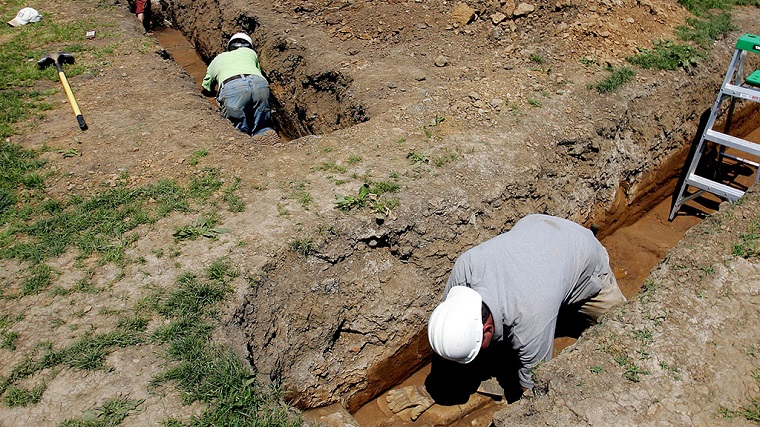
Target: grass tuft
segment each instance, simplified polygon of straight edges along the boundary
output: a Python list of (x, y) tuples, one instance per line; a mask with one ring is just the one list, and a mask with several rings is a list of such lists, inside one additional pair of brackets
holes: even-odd
[(688, 71), (700, 60), (704, 57), (702, 53), (697, 50), (693, 47), (685, 44), (680, 44), (665, 40), (667, 41), (655, 41), (653, 49), (640, 49), (640, 53), (634, 56), (626, 58), (628, 62), (642, 67), (646, 69), (673, 70), (681, 68)]
[(46, 384), (42, 383), (30, 389), (23, 388), (13, 385), (9, 386), (2, 397), (3, 403), (10, 407), (21, 407), (35, 404), (39, 402), (46, 388)]
[(84, 412), (81, 418), (73, 419), (68, 419), (61, 423), (59, 427), (111, 427), (121, 425), (122, 421), (128, 416), (130, 412), (137, 410), (140, 405), (143, 404), (144, 400), (130, 400), (124, 397), (118, 397), (107, 401), (103, 406)]
[(611, 67), (607, 69), (610, 73), (605, 79), (598, 83), (589, 85), (588, 89), (594, 89), (601, 94), (609, 93), (616, 90), (625, 83), (633, 79), (635, 72), (631, 69), (627, 67)]

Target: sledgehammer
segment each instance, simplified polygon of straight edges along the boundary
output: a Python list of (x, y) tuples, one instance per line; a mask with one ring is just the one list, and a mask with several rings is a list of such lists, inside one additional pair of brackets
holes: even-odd
[(84, 119), (62, 68), (61, 64), (72, 64), (75, 62), (73, 55), (63, 52), (59, 52), (51, 55), (46, 55), (37, 62), (38, 66), (42, 69), (46, 68), (52, 64), (54, 64), (57, 70), (59, 78), (63, 86), (79, 125), (80, 129), (84, 131), (88, 129), (88, 127)]

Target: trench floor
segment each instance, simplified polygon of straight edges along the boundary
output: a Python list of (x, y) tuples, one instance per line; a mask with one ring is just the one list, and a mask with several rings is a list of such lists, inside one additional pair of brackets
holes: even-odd
[[(670, 197), (651, 207), (636, 223), (620, 228), (601, 240), (610, 255), (610, 262), (622, 292), (629, 300), (637, 295), (650, 272), (683, 237), (685, 232), (719, 207), (720, 199), (708, 194), (684, 205), (672, 222), (668, 221), (671, 205)], [(388, 409), (386, 392), (351, 415), (360, 427), (382, 427), (442, 425), (456, 427), (468, 427), (489, 426), (493, 414), (505, 404), (476, 393), (472, 395), (467, 403), (453, 408), (435, 404), (415, 422), (403, 418), (404, 412), (396, 416)], [(195, 81), (199, 89), (207, 66), (181, 32), (173, 29), (155, 30), (155, 36), (160, 43)], [(428, 364), (398, 386), (422, 385), (431, 369)], [(560, 337), (555, 339), (553, 355), (555, 356), (575, 342), (575, 338)], [(752, 182), (751, 170), (744, 168), (734, 181), (740, 185), (749, 186)], [(760, 124), (744, 138), (760, 144)], [(316, 413), (311, 416), (307, 413), (306, 418), (316, 418)], [(207, 98), (215, 105), (215, 98)], [(324, 408), (319, 413), (324, 414)], [(674, 188), (675, 183), (669, 185)]]

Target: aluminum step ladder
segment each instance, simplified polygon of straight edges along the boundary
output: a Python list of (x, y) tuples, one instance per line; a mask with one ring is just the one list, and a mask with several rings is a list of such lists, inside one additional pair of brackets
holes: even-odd
[[(668, 220), (673, 219), (683, 204), (698, 197), (704, 193), (708, 192), (733, 202), (744, 196), (744, 190), (719, 182), (710, 177), (697, 175), (697, 167), (706, 149), (708, 141), (719, 145), (719, 164), (725, 156), (755, 168), (755, 183), (760, 177), (760, 173), (757, 173), (758, 163), (747, 159), (724, 153), (728, 147), (741, 152), (760, 157), (760, 144), (744, 140), (712, 129), (725, 101), (730, 100), (726, 122), (725, 131), (730, 127), (730, 119), (737, 99), (747, 100), (760, 103), (760, 70), (756, 70), (744, 78), (744, 66), (748, 53), (760, 54), (760, 35), (746, 34), (738, 38), (732, 59), (705, 126), (700, 128), (700, 134), (696, 148), (692, 147), (692, 153), (688, 170), (681, 178)], [(693, 191), (689, 193), (689, 187), (695, 187)]]

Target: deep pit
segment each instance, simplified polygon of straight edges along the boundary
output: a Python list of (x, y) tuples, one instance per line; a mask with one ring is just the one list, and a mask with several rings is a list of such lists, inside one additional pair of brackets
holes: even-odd
[[(658, 197), (642, 203), (634, 202), (636, 218), (632, 221), (630, 212), (619, 212), (619, 217), (605, 216), (602, 222), (609, 226), (601, 229), (599, 238), (610, 254), (611, 264), (624, 295), (629, 299), (634, 298), (652, 269), (660, 262), (668, 251), (677, 244), (688, 230), (717, 209), (721, 199), (708, 194), (687, 204), (672, 221), (668, 221), (672, 201), (670, 197)], [(467, 403), (454, 406), (433, 405), (417, 422), (406, 421), (390, 412), (386, 402), (387, 390), (410, 385), (423, 385), (430, 368), (429, 363), (412, 373), (409, 367), (430, 359), (430, 351), (427, 347), (424, 329), (391, 357), (377, 366), (374, 371), (383, 373), (366, 385), (367, 392), (353, 395), (347, 404), (356, 422), (361, 427), (381, 427), (411, 425), (475, 426), (489, 424), (493, 415), (501, 406), (485, 395), (473, 394)], [(205, 71), (205, 65), (201, 57), (183, 35), (176, 29), (167, 28), (156, 32), (156, 37), (172, 58), (188, 72), (199, 86)], [(731, 134), (760, 143), (760, 131), (757, 127), (760, 117), (754, 104), (743, 110), (737, 110)], [(675, 186), (681, 164), (673, 162), (654, 176), (642, 178), (642, 182), (650, 182), (653, 188), (639, 188), (641, 194), (670, 194)], [(752, 171), (728, 161), (720, 169), (734, 171), (724, 175), (724, 180), (748, 188), (753, 182)], [(290, 113), (283, 113), (291, 118), (278, 120), (287, 135), (297, 138), (307, 129), (311, 132), (316, 128), (292, 123), (292, 108)], [(315, 421), (325, 421), (332, 414), (342, 411), (341, 405), (309, 410), (306, 417)], [(559, 337), (555, 340), (554, 351), (555, 356), (574, 343), (575, 338)], [(404, 378), (403, 382), (396, 384), (388, 383), (388, 378)], [(320, 132), (328, 132), (333, 129), (321, 127)], [(273, 89), (273, 94), (285, 92), (281, 89)], [(297, 117), (302, 120), (306, 114), (298, 112)], [(275, 111), (274, 117), (282, 115)], [(359, 122), (368, 118), (363, 116)]]

